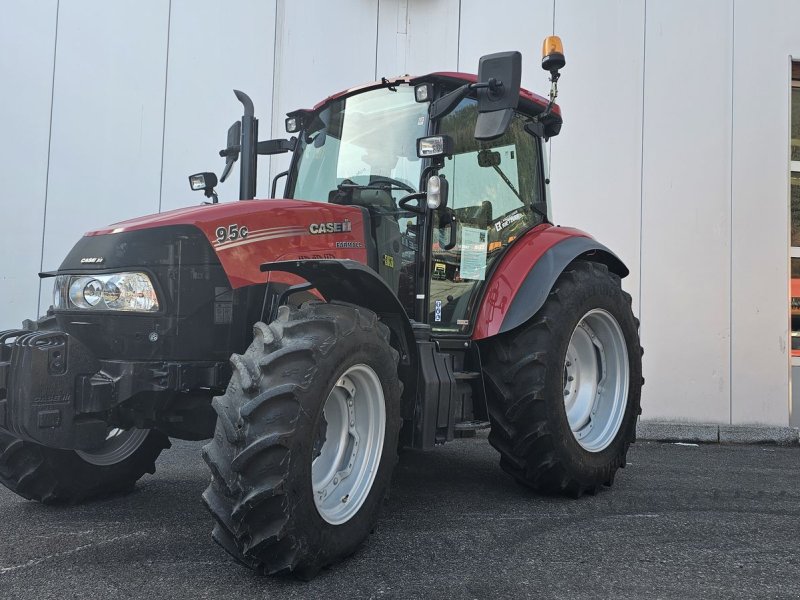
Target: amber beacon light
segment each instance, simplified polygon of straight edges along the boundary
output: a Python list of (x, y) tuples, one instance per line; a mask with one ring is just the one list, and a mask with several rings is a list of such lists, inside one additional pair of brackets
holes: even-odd
[(542, 51), (542, 68), (547, 71), (554, 73), (558, 71), (566, 65), (562, 42), (559, 36), (552, 35), (545, 38)]

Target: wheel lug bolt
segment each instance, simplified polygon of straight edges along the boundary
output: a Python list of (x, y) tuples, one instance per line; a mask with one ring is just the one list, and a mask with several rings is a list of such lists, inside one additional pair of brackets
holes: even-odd
[(570, 382), (574, 380), (574, 377), (570, 375), (571, 376), (568, 376), (567, 380)]
[(566, 361), (566, 366), (568, 367), (572, 366), (572, 365), (571, 361)]

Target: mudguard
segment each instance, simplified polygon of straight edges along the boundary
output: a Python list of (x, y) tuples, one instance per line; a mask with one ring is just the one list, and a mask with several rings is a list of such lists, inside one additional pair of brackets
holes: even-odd
[(362, 306), (375, 312), (392, 331), (399, 346), (401, 365), (416, 365), (415, 359), (416, 349), (412, 327), (406, 312), (396, 295), (376, 272), (358, 261), (343, 259), (316, 259), (318, 260), (281, 261), (262, 264), (259, 269), (263, 272), (274, 271), (291, 273), (309, 281), (326, 301), (336, 300)]
[(557, 227), (545, 224), (530, 231), (513, 244), (492, 274), (479, 305), (472, 339), (479, 340), (509, 331), (521, 325), (536, 314), (544, 303), (556, 280), (570, 262), (578, 258), (603, 263), (613, 272), (622, 277), (628, 276), (629, 271), (622, 261), (611, 251), (584, 232), (576, 229)]

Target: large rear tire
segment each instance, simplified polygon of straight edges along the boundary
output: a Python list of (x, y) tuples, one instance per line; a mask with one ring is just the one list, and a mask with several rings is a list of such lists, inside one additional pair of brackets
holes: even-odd
[(642, 377), (638, 324), (631, 310), (631, 297), (621, 289), (620, 279), (602, 264), (578, 260), (569, 265), (556, 282), (542, 308), (528, 323), (488, 342), (485, 365), (489, 395), (489, 409), (492, 425), (489, 441), (500, 452), (502, 468), (519, 482), (543, 493), (579, 496), (585, 493), (594, 494), (602, 485), (611, 486), (618, 468), (625, 466), (628, 447), (635, 439), (636, 422), (639, 414)]
[(241, 563), (263, 574), (290, 572), (304, 579), (312, 578), (320, 569), (354, 553), (374, 528), (397, 460), (401, 387), (397, 375), (398, 353), (389, 345), (389, 331), (370, 310), (346, 304), (307, 303), (299, 309), (283, 306), (272, 324), (257, 323), (254, 328), (255, 339), (245, 354), (231, 357), (234, 373), (225, 394), (212, 401), (218, 416), (214, 439), (204, 448), (203, 455), (212, 472), (212, 480), (203, 497), (216, 522), (212, 537)]
[(105, 445), (97, 450), (82, 452), (49, 448), (33, 443), (23, 441), (8, 433), (0, 432), (0, 483), (24, 498), (48, 504), (61, 503), (73, 504), (93, 498), (132, 491), (137, 481), (146, 473), (155, 473), (155, 461), (163, 449), (170, 447), (169, 439), (157, 430), (111, 430)]

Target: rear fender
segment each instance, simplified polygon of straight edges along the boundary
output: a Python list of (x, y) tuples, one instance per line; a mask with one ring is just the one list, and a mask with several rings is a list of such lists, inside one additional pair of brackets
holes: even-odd
[(513, 244), (492, 274), (478, 308), (472, 339), (479, 340), (509, 331), (523, 324), (536, 314), (544, 303), (558, 277), (571, 262), (578, 258), (602, 263), (623, 279), (630, 272), (622, 261), (611, 251), (584, 232), (576, 229), (556, 227), (548, 224), (533, 229)]

